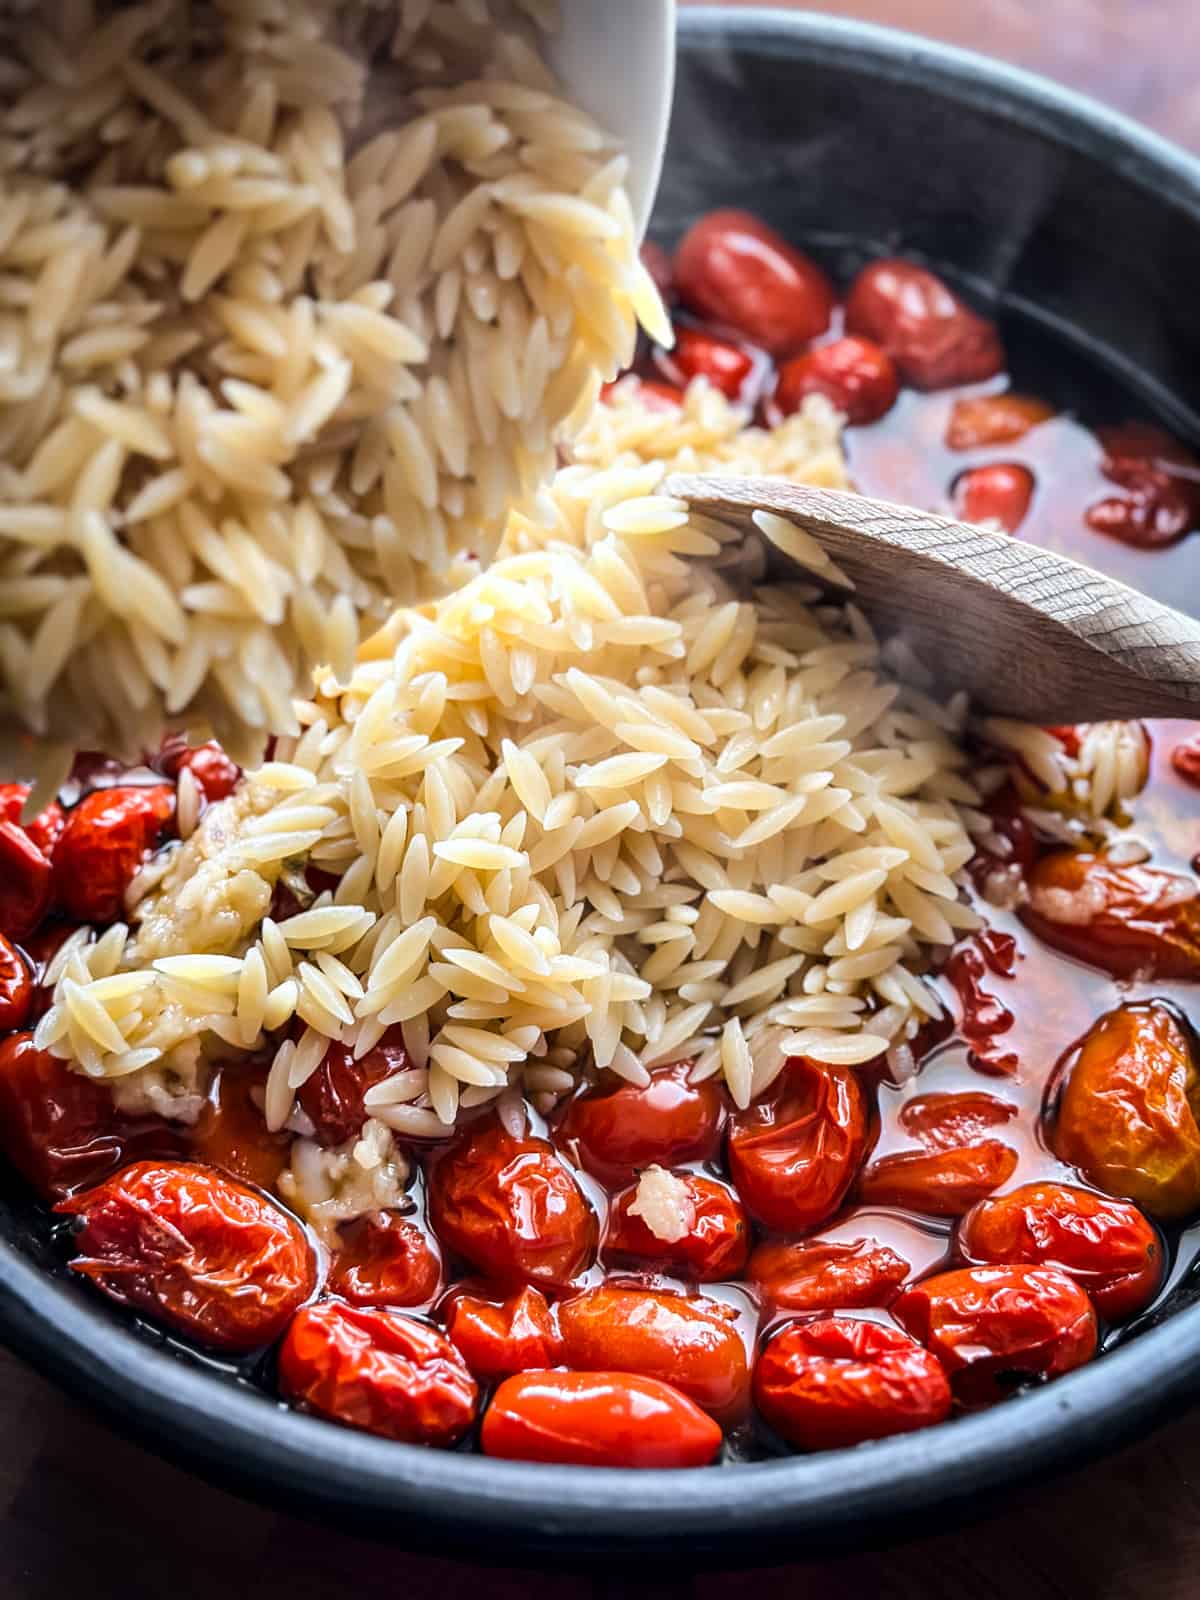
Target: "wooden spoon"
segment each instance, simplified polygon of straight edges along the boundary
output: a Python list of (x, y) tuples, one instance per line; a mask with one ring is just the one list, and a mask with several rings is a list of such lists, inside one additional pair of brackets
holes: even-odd
[(852, 581), (854, 601), (889, 635), (899, 634), (947, 690), (966, 689), (974, 705), (991, 713), (1045, 724), (1143, 717), (1200, 718), (1200, 623), (1070, 559), (1006, 535), (853, 493), (808, 487), (778, 480), (676, 474), (666, 480), (664, 492), (687, 501), (693, 510), (741, 528), (766, 550), (769, 574), (794, 580), (802, 563), (769, 540), (751, 516), (757, 510), (777, 514), (813, 537), (838, 568), (804, 574), (847, 593), (841, 574)]

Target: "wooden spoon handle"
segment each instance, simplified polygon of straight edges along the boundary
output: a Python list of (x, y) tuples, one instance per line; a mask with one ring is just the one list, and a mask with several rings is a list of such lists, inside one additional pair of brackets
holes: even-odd
[[(1044, 723), (1093, 721), (1143, 716), (1200, 718), (1200, 623), (1058, 553), (957, 521), (848, 492), (813, 488), (778, 480), (676, 474), (666, 480), (665, 492), (688, 501), (694, 510), (737, 524), (758, 541), (764, 539), (750, 518), (756, 508), (778, 513), (814, 536), (854, 584), (856, 602), (889, 633), (899, 633), (948, 689), (965, 688), (976, 705), (992, 713)], [(796, 566), (777, 550), (770, 552), (773, 571), (795, 577)]]

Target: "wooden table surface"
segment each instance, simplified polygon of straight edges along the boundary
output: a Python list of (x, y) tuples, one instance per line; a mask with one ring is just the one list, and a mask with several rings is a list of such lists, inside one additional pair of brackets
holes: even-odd
[[(677, 1584), (480, 1570), (460, 1561), (415, 1559), (256, 1509), (193, 1480), (125, 1441), (10, 1357), (0, 1352), (0, 1596), (5, 1600), (118, 1600), (293, 1600), (487, 1597), (501, 1600), (583, 1600), (594, 1595), (658, 1593), (724, 1600), (781, 1594), (852, 1600), (931, 1600), (951, 1596), (985, 1600), (1195, 1600), (1200, 1593), (1200, 1414), (1182, 1420), (1143, 1443), (1051, 1485), (1026, 1493), (968, 1533), (947, 1533), (896, 1549), (754, 1573), (680, 1575)], [(1192, 147), (1200, 149), (1197, 0), (824, 0), (827, 12), (906, 27), (1009, 59), (1097, 95)]]

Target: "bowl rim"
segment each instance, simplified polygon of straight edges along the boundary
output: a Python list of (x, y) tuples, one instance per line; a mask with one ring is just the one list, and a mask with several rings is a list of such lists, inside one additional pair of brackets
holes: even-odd
[[(228, 1488), (404, 1544), (474, 1561), (500, 1563), (537, 1551), (620, 1560), (635, 1555), (736, 1557), (742, 1565), (861, 1540), (912, 1533), (933, 1516), (976, 1508), (986, 1492), (1046, 1475), (1125, 1441), (1191, 1401), (1200, 1389), (1200, 1305), (1186, 1308), (1096, 1362), (986, 1414), (850, 1450), (692, 1471), (548, 1467), (396, 1444), (320, 1421), (219, 1376), (120, 1321), (110, 1308), (40, 1267), (8, 1240), (0, 1240), (0, 1339), (34, 1367), (103, 1410), (118, 1427)], [(680, 56), (715, 45), (772, 51), (913, 83), (935, 82), (939, 93), (994, 112), (1104, 162), (1200, 223), (1200, 161), (1113, 110), (1019, 68), (896, 30), (811, 14), (705, 6), (680, 13)]]

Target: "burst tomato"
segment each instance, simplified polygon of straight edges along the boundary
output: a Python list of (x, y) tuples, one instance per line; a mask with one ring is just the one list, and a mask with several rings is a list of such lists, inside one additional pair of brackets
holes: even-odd
[(709, 213), (691, 228), (679, 246), (674, 263), (674, 277), (682, 301), (690, 310), (730, 327), (774, 355), (787, 354), (820, 335), (828, 328), (835, 301), (833, 286), (819, 267), (761, 221), (744, 211), (722, 210)]
[(414, 1223), (391, 1211), (369, 1213), (341, 1226), (330, 1266), (328, 1287), (331, 1292), (356, 1305), (399, 1306), (426, 1306), (437, 1294), (441, 1280), (441, 1259), (433, 1241)]
[(49, 859), (17, 823), (0, 820), (0, 932), (15, 942), (22, 942), (34, 933), (49, 909), (52, 896), (52, 868)]
[(1054, 417), (1053, 408), (1038, 398), (1007, 392), (993, 395), (961, 397), (954, 402), (946, 429), (945, 441), (948, 448), (955, 451), (966, 451), (1016, 442), (1025, 437), (1033, 428)]
[(808, 394), (823, 394), (852, 425), (870, 424), (880, 419), (893, 407), (899, 392), (899, 377), (891, 357), (874, 342), (850, 335), (793, 358), (781, 367), (773, 395), (773, 404), (780, 414), (787, 416), (799, 410)]
[(919, 1144), (932, 1151), (942, 1151), (960, 1148), (975, 1142), (991, 1130), (1005, 1125), (1019, 1113), (1016, 1105), (980, 1091), (965, 1091), (950, 1093), (930, 1093), (913, 1097), (900, 1111), (898, 1120), (901, 1128)]
[(313, 1123), (317, 1140), (325, 1146), (336, 1146), (359, 1134), (368, 1114), (363, 1100), (367, 1090), (380, 1081), (408, 1068), (409, 1060), (403, 1042), (401, 1028), (397, 1025), (388, 1030), (372, 1048), (356, 1061), (350, 1047), (337, 1042), (331, 1044), (322, 1063), (300, 1088), (298, 1098), (300, 1106)]
[(1020, 915), (1037, 936), (1053, 948), (1118, 977), (1188, 980), (1200, 977), (1200, 898), (1194, 878), (1144, 865), (1114, 865), (1100, 856), (1064, 849), (1044, 855), (1029, 873), (1029, 898)]
[(481, 1435), (482, 1450), (489, 1456), (548, 1463), (641, 1468), (701, 1467), (713, 1460), (721, 1446), (721, 1429), (695, 1404), (665, 1382), (620, 1372), (532, 1372), (508, 1378), (499, 1387), (484, 1417)]
[(657, 358), (658, 367), (671, 382), (684, 388), (694, 379), (702, 377), (733, 401), (740, 400), (745, 385), (755, 368), (754, 357), (732, 341), (687, 325), (680, 325), (675, 328), (675, 344), (673, 350), (660, 352)]
[(4, 935), (0, 932), (0, 1031), (9, 1032), (22, 1028), (28, 1019), (33, 1000), (33, 973), (22, 955)]
[(1101, 465), (1102, 473), (1123, 492), (1098, 501), (1088, 509), (1085, 520), (1090, 528), (1138, 548), (1159, 548), (1173, 543), (1200, 523), (1200, 461), (1162, 430), (1144, 423), (1098, 429), (1098, 436), (1105, 452)]
[(243, 1068), (228, 1063), (221, 1068), (212, 1085), (209, 1098), (190, 1135), (191, 1150), (196, 1159), (220, 1168), (239, 1180), (270, 1191), (288, 1162), (292, 1136), (285, 1132), (269, 1132), (261, 1108), (261, 1094), (265, 1078), (264, 1066), (249, 1064)]
[(218, 744), (211, 741), (196, 747), (189, 747), (181, 740), (171, 740), (164, 746), (159, 763), (166, 776), (176, 779), (184, 768), (190, 771), (205, 801), (211, 804), (226, 798), (233, 792), (241, 776), (241, 768), (228, 757)]
[(891, 1248), (867, 1237), (842, 1242), (815, 1238), (793, 1242), (767, 1241), (756, 1247), (750, 1259), (747, 1274), (767, 1305), (774, 1309), (807, 1312), (888, 1306), (912, 1274), (912, 1265)]
[(896, 1152), (874, 1162), (863, 1171), (858, 1196), (864, 1203), (895, 1206), (927, 1216), (959, 1217), (1009, 1179), (1017, 1166), (1017, 1152), (995, 1139), (960, 1148), (935, 1152)]
[(61, 804), (54, 799), (39, 813), (27, 822), (22, 822), (21, 814), (31, 786), (21, 783), (0, 783), (0, 821), (7, 821), (20, 825), (27, 835), (48, 859), (52, 858), (56, 843), (65, 825), (65, 817)]
[(125, 890), (148, 855), (159, 841), (174, 812), (174, 792), (168, 784), (141, 787), (124, 786), (92, 791), (71, 811), (54, 855), (54, 889), (58, 905), (79, 922), (107, 923), (116, 920), (122, 915)]
[(520, 1372), (544, 1369), (559, 1365), (563, 1359), (561, 1339), (545, 1296), (535, 1289), (528, 1287), (499, 1304), (466, 1293), (455, 1296), (447, 1316), (446, 1334), (459, 1351), (468, 1367), (482, 1381), (495, 1381)]
[(996, 524), (1006, 534), (1015, 535), (1031, 508), (1037, 480), (1031, 470), (1020, 463), (989, 463), (966, 470), (955, 479), (952, 489), (952, 505), (954, 514), (959, 520), (974, 524)]
[(981, 381), (997, 374), (1004, 367), (1004, 353), (995, 327), (970, 309), (933, 273), (905, 260), (891, 259), (874, 262), (858, 275), (846, 301), (846, 331), (875, 340), (891, 356), (905, 381), (917, 389), (932, 390)]
[(750, 1221), (736, 1196), (723, 1184), (707, 1177), (684, 1173), (678, 1176), (687, 1197), (682, 1199), (684, 1231), (674, 1238), (665, 1238), (652, 1231), (644, 1217), (633, 1209), (638, 1202), (638, 1188), (627, 1190), (615, 1199), (610, 1211), (605, 1247), (605, 1258), (651, 1262), (700, 1282), (737, 1277), (745, 1265), (750, 1249)]
[(1174, 771), (1190, 785), (1200, 788), (1200, 731), (1175, 745), (1171, 753), (1171, 761)]
[(640, 1088), (609, 1074), (607, 1085), (586, 1091), (569, 1104), (560, 1129), (562, 1139), (576, 1152), (580, 1166), (603, 1181), (615, 1185), (629, 1182), (638, 1169), (655, 1164), (668, 1167), (684, 1162), (711, 1159), (719, 1143), (725, 1111), (723, 1092), (713, 1078), (695, 1086), (689, 1082), (691, 1063), (680, 1062), (654, 1072), (648, 1085)]

